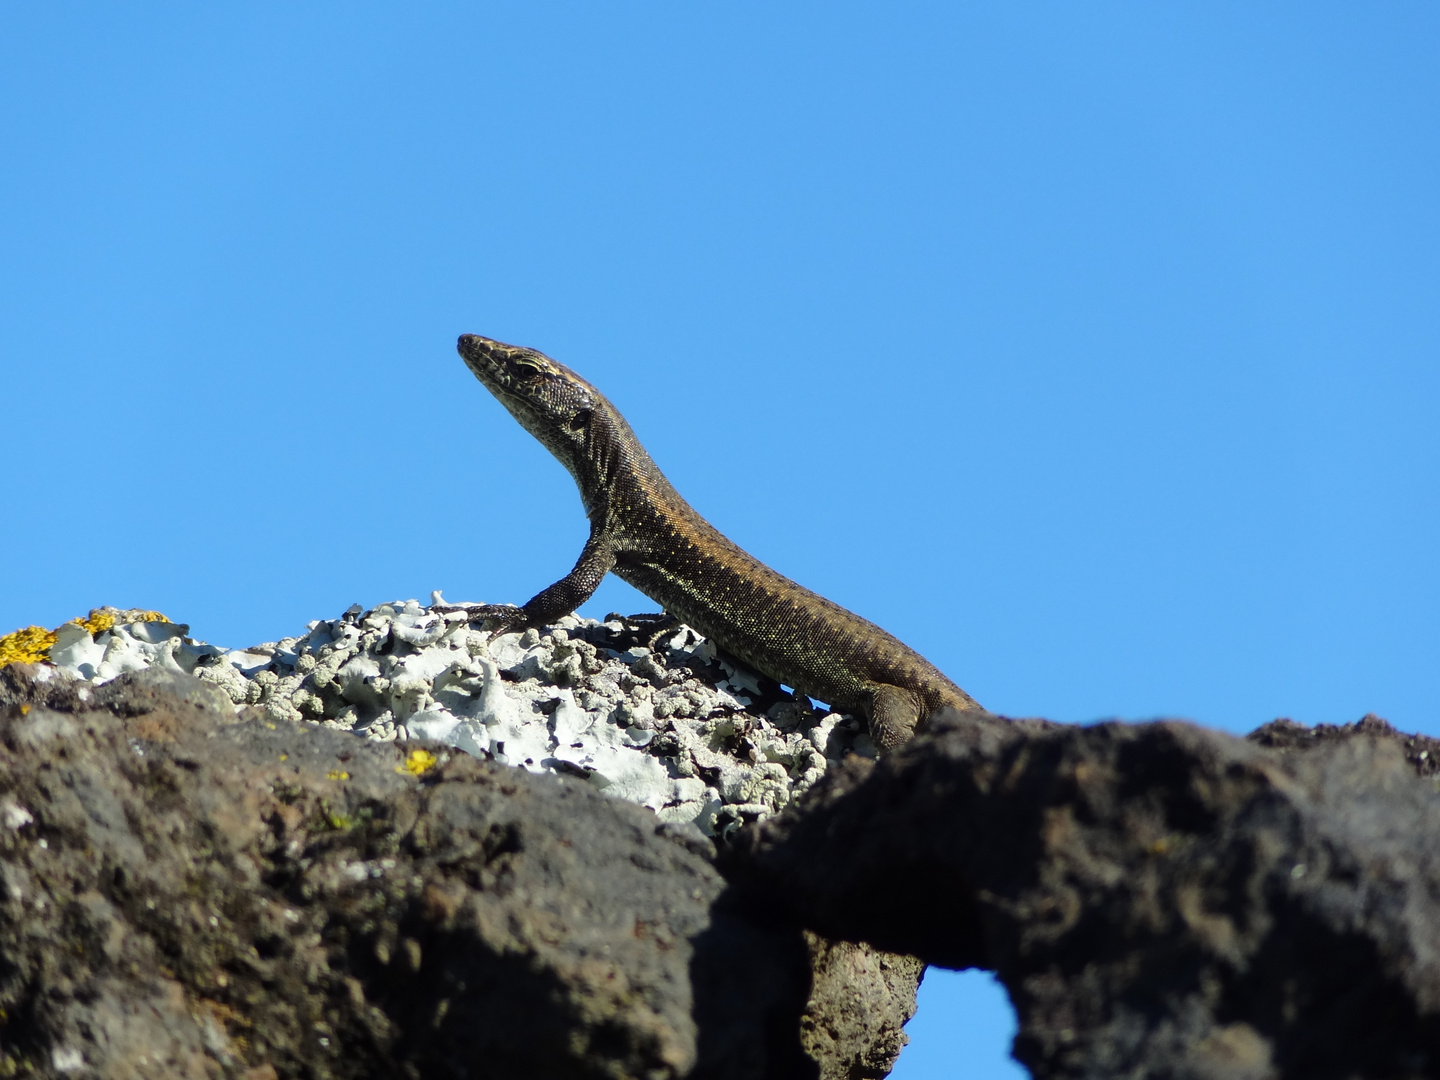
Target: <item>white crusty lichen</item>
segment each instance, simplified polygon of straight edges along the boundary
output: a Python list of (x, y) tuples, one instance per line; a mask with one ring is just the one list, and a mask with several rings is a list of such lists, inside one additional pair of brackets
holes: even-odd
[[(104, 681), (126, 671), (148, 666), (156, 660), (155, 652), (149, 646), (184, 637), (189, 627), (172, 623), (160, 612), (137, 609), (123, 610), (107, 606), (91, 610), (87, 616), (74, 619), (51, 631), (39, 626), (29, 626), (0, 637), (0, 668), (12, 663), (51, 663), (76, 671), (85, 670), (84, 677)], [(107, 667), (107, 653), (113, 644), (116, 651)], [(129, 632), (130, 624), (141, 624), (133, 634)], [(160, 624), (160, 629), (147, 628), (147, 624)]]
[(99, 682), (154, 664), (189, 672), (221, 688), (237, 708), (259, 707), (267, 720), (322, 724), (379, 740), (429, 739), (530, 771), (579, 775), (609, 794), (648, 807), (666, 822), (693, 823), (712, 836), (784, 808), (847, 753), (874, 754), (855, 719), (826, 711), (726, 659), (691, 628), (655, 617), (598, 621), (569, 616), (549, 627), (499, 635), (471, 626), (465, 605), (445, 605), (436, 592), (433, 609), (410, 599), (363, 610), (356, 604), (337, 619), (311, 622), (305, 634), (240, 650), (222, 649), (189, 639), (184, 624), (150, 622), (118, 623), (94, 634), (78, 623), (61, 628), (48, 660), (76, 677)]

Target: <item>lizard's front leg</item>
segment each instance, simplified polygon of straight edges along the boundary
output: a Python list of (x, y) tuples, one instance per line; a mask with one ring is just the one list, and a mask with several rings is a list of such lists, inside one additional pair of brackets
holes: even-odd
[(573, 569), (566, 576), (545, 589), (521, 606), (507, 604), (485, 605), (470, 609), (471, 619), (483, 619), (493, 636), (551, 623), (563, 616), (571, 613), (591, 596), (605, 576), (615, 566), (615, 557), (610, 545), (597, 529), (593, 531)]

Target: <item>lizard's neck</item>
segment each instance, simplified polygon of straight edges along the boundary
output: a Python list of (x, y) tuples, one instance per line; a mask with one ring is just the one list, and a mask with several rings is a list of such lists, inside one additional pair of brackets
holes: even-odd
[(588, 517), (595, 522), (595, 514), (606, 512), (618, 497), (633, 511), (642, 503), (674, 511), (687, 506), (643, 447), (622, 415), (606, 402), (606, 407), (596, 410), (590, 422), (584, 452), (567, 464), (576, 483)]

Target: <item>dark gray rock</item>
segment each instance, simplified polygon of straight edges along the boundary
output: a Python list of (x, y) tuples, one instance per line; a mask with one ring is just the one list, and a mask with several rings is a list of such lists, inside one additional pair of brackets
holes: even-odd
[(130, 676), (93, 691), (90, 709), (68, 687), (38, 688), (8, 669), (0, 736), (0, 1075), (174, 1077), (815, 1077), (821, 1070), (802, 1051), (799, 1025), (810, 979), (805, 940), (793, 929), (760, 927), (731, 902), (699, 839), (575, 781), (496, 766), (435, 745), (366, 743), (345, 734), (218, 709), (213, 692), (185, 676)]
[(142, 670), (126, 673), (95, 689), (85, 703), (108, 709), (122, 716), (140, 715), (162, 707), (173, 708), (179, 705), (185, 705), (210, 714), (218, 720), (229, 720), (235, 715), (235, 708), (227, 695), (217, 686), (181, 672), (153, 665)]
[(829, 937), (854, 940), (955, 968), (978, 966), (998, 972), (1020, 1016), (1015, 1055), (1038, 1077), (1423, 1077), (1440, 1075), (1440, 796), (1423, 743), (1372, 722), (1311, 736), (1273, 725), (1250, 742), (1180, 723), (1065, 728), (956, 719), (877, 764), (855, 761), (833, 773), (796, 810), (753, 826), (730, 858), (727, 874), (752, 905), (787, 909), (795, 921)]
[(21, 706), (49, 705), (66, 711), (89, 707), (94, 689), (91, 685), (63, 671), (43, 663), (12, 663), (0, 667), (0, 710)]
[(1359, 738), (1368, 738), (1392, 744), (1399, 750), (1418, 776), (1433, 777), (1440, 774), (1440, 739), (1423, 735), (1402, 733), (1374, 714), (1368, 714), (1355, 724), (1335, 725), (1322, 724), (1310, 727), (1286, 718), (1277, 719), (1245, 735), (1246, 740), (1284, 754), (1309, 750)]

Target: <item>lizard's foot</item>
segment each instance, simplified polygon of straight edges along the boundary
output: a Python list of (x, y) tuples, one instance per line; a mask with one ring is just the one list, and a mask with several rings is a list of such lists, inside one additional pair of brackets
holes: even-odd
[(679, 619), (668, 613), (662, 613), (650, 626), (646, 641), (646, 646), (653, 651), (658, 649), (660, 639), (668, 634), (672, 634), (681, 624)]
[(914, 735), (920, 715), (920, 703), (907, 691), (897, 686), (881, 684), (871, 688), (869, 707), (869, 732), (872, 740), (882, 755), (890, 752), (911, 739)]
[(914, 727), (892, 722), (876, 722), (872, 720), (870, 727), (871, 740), (880, 754), (887, 754), (909, 741), (914, 735)]
[(484, 629), (490, 630), (493, 638), (511, 632), (521, 631), (530, 627), (530, 621), (523, 608), (509, 604), (486, 604), (473, 606), (466, 609), (471, 623), (481, 623)]

